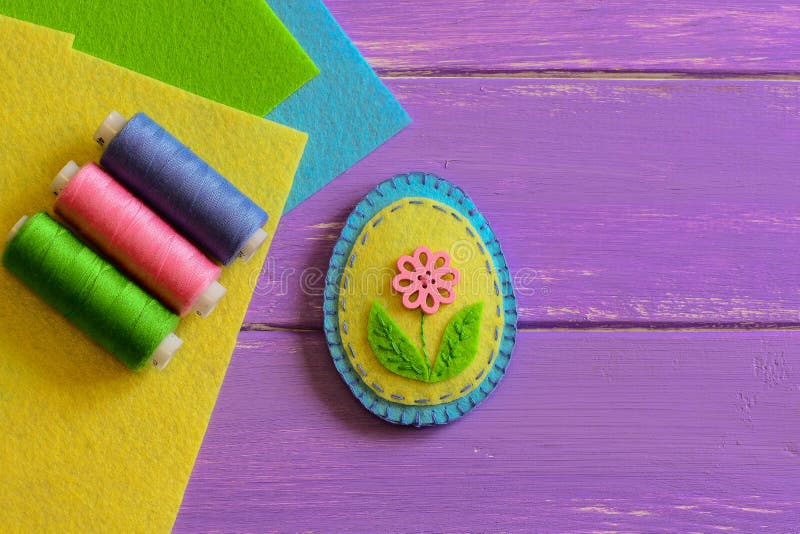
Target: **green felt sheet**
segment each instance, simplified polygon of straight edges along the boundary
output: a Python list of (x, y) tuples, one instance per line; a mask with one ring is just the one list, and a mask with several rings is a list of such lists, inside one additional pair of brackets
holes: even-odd
[(76, 35), (73, 48), (216, 101), (258, 115), (264, 115), (318, 73), (318, 69), (291, 34), (263, 0), (71, 0), (0, 0), (0, 13)]

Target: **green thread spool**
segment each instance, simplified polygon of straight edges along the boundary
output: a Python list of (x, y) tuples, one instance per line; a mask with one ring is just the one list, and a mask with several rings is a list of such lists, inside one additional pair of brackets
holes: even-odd
[(149, 360), (156, 368), (163, 369), (183, 342), (173, 332), (180, 319), (121, 273), (111, 264), (85, 245), (46, 213), (40, 212), (28, 218), (23, 218), (12, 228), (2, 259), (4, 266), (26, 284), (45, 301), (60, 312), (96, 342), (114, 355), (131, 369), (140, 370)]

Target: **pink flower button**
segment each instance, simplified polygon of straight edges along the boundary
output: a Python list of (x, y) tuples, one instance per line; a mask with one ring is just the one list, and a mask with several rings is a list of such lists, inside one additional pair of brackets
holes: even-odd
[(420, 308), (424, 313), (431, 314), (435, 313), (441, 304), (449, 304), (455, 300), (455, 286), (459, 280), (459, 271), (450, 265), (450, 255), (443, 251), (432, 253), (426, 246), (420, 246), (414, 252), (412, 256), (402, 256), (396, 261), (399, 272), (392, 280), (392, 287), (402, 294), (403, 305), (408, 309)]

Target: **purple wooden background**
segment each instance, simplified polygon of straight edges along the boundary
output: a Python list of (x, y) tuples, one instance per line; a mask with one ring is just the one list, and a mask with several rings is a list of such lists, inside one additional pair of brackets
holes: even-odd
[[(411, 127), (283, 219), (264, 272), (251, 274), (257, 291), (175, 526), (178, 532), (233, 531), (676, 531), (796, 532), (800, 523), (800, 235), (800, 87), (793, 77), (800, 69), (800, 6), (743, 2), (499, 1), (384, 1), (330, 0), (327, 4), (415, 119)], [(321, 331), (320, 298), (327, 259), (346, 215), (363, 194), (382, 179), (411, 170), (433, 171), (461, 184), (490, 220), (505, 249), (520, 299), (520, 334), (508, 376), (489, 400), (471, 415), (449, 427), (419, 430), (392, 427), (369, 415), (349, 393), (330, 361)]]

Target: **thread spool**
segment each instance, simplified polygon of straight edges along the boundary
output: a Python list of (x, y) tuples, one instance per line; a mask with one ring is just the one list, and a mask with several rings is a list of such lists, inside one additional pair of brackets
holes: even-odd
[(101, 346), (113, 354), (131, 369), (139, 370), (149, 362), (159, 370), (165, 367), (183, 342), (173, 332), (179, 321), (178, 317), (121, 273), (43, 211), (30, 217), (23, 217), (10, 231), (2, 258), (3, 265), (41, 297)]
[(227, 290), (217, 282), (222, 268), (213, 262), (98, 166), (90, 163), (80, 167), (71, 160), (58, 174), (51, 184), (51, 189), (58, 196), (54, 208), (56, 213), (77, 230), (143, 287), (159, 299), (169, 308), (183, 316), (193, 310), (203, 317), (209, 315)]
[(138, 113), (128, 120), (113, 111), (100, 126), (95, 134), (95, 140), (105, 149), (99, 163), (128, 189), (144, 201), (180, 232), (211, 256), (226, 265), (238, 257), (245, 261), (251, 257), (266, 240), (267, 234), (262, 228), (267, 220), (267, 214), (221, 175), (163, 128), (143, 113)]

